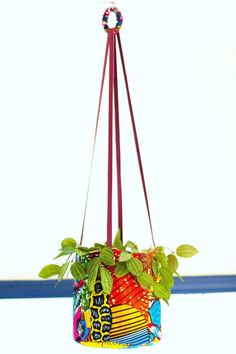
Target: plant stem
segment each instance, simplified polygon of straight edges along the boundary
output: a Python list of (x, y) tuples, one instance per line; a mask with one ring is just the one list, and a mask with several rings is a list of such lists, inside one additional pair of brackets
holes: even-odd
[(169, 250), (169, 252), (170, 250), (173, 255), (175, 252), (173, 250), (166, 246), (159, 246)]
[(67, 263), (72, 255), (72, 252), (68, 257), (66, 261), (66, 263)]

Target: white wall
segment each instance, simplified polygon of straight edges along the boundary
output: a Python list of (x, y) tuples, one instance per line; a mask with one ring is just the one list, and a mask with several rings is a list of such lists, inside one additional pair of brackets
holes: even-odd
[[(118, 1), (124, 16), (124, 24), (121, 32), (148, 188), (157, 243), (174, 247), (181, 243), (193, 243), (200, 251), (199, 256), (183, 264), (181, 271), (185, 274), (235, 273), (236, 267), (232, 261), (235, 257), (236, 169), (236, 125), (235, 121), (236, 111), (236, 43), (235, 0), (167, 1)], [(106, 36), (101, 26), (101, 17), (108, 4), (92, 1), (54, 1), (10, 0), (0, 2), (0, 235), (1, 241), (0, 278), (37, 278), (38, 270), (56, 254), (62, 238), (69, 236), (79, 238), (94, 129)], [(144, 248), (150, 245), (149, 231), (135, 156), (123, 83), (120, 87), (124, 189), (125, 238), (137, 240)], [(106, 216), (106, 139), (107, 99), (103, 105), (86, 228), (85, 244), (105, 240)]]

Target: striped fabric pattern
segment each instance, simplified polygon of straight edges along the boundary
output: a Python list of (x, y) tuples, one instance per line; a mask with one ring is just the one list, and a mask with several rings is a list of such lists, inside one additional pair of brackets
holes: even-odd
[(137, 282), (135, 278), (132, 274), (127, 274), (126, 276), (119, 278), (114, 275), (113, 283), (113, 287), (112, 292), (110, 296), (110, 303), (112, 307), (119, 304), (126, 304), (131, 306), (141, 311), (146, 321), (148, 320), (148, 306), (150, 293), (148, 290), (144, 290)]
[(110, 339), (116, 339), (125, 335), (127, 336), (142, 329), (146, 328), (146, 322), (142, 314), (136, 309), (135, 308), (128, 305), (117, 305), (119, 306), (115, 306), (111, 307), (112, 317), (112, 327), (110, 333)]
[[(160, 306), (160, 301), (154, 295), (151, 290), (146, 290), (141, 287), (136, 278), (130, 273), (122, 277), (116, 277), (113, 265), (108, 267), (113, 279), (113, 285), (111, 293), (109, 295), (104, 292), (99, 273), (94, 286), (94, 290), (89, 290), (87, 279), (83, 282), (79, 281), (75, 282), (74, 303), (74, 309), (80, 308), (79, 316), (74, 311), (74, 337), (76, 341), (86, 346), (115, 349), (124, 348), (133, 348), (145, 345), (149, 345), (161, 339)], [(150, 254), (144, 254), (141, 259), (144, 268), (148, 272)], [(117, 261), (120, 251), (115, 248), (114, 255)], [(78, 259), (86, 269), (87, 265), (82, 262), (87, 259), (82, 257)]]
[(129, 343), (130, 345), (134, 346), (138, 346), (144, 344), (146, 344), (150, 342), (150, 336), (148, 331), (147, 328), (143, 328), (145, 329), (140, 330), (128, 335), (126, 335), (122, 337), (116, 338), (115, 341), (116, 343), (125, 344)]

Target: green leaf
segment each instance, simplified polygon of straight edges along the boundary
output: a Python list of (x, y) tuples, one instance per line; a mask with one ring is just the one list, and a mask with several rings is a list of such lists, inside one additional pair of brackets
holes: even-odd
[(121, 240), (121, 236), (120, 229), (118, 229), (117, 233), (114, 240), (112, 247), (115, 248), (116, 248), (120, 250), (124, 250), (124, 248), (123, 244)]
[(49, 264), (42, 268), (40, 272), (39, 273), (39, 277), (44, 278), (42, 279), (47, 279), (51, 277), (59, 274), (60, 270), (60, 266), (59, 266), (55, 264)]
[(91, 251), (100, 251), (100, 248), (98, 247), (92, 247), (88, 248), (89, 253)]
[(69, 254), (75, 253), (76, 248), (74, 247), (66, 247), (59, 249), (60, 252), (66, 254), (64, 255)]
[[(168, 296), (164, 299), (169, 300), (170, 299), (171, 293), (171, 289), (169, 288), (167, 288), (168, 294)], [(161, 285), (164, 285), (165, 288), (165, 285), (160, 282)]]
[(101, 261), (104, 265), (111, 266), (115, 265), (114, 255), (112, 249), (106, 246), (100, 251), (100, 255), (99, 257)]
[(94, 243), (94, 247), (99, 247), (97, 248), (101, 249), (105, 247), (103, 244), (98, 243)]
[(167, 256), (168, 260), (168, 265), (170, 269), (174, 272), (178, 269), (178, 265), (179, 265), (177, 257), (174, 254), (170, 254)]
[(154, 282), (150, 274), (146, 273), (147, 272), (142, 272), (140, 276), (137, 277), (137, 280), (139, 284), (140, 284), (142, 288), (147, 289), (154, 284)]
[(155, 276), (156, 278), (158, 276), (159, 272), (159, 267), (158, 263), (154, 258), (152, 261), (152, 269)]
[(129, 260), (133, 257), (132, 254), (128, 253), (130, 252), (123, 251), (122, 253), (121, 251), (119, 258), (119, 262), (125, 262)]
[(138, 259), (134, 258), (132, 258), (126, 262), (127, 267), (130, 273), (134, 275), (135, 276), (140, 276), (143, 270), (143, 266), (142, 262)]
[(97, 257), (95, 257), (90, 260), (89, 261), (87, 267), (87, 273), (93, 273), (97, 266), (99, 266), (100, 262), (99, 258)]
[(168, 299), (162, 298), (162, 299), (169, 307), (169, 303)]
[(184, 282), (184, 280), (181, 275), (177, 272), (175, 272), (175, 273), (179, 279), (183, 282)]
[(74, 247), (72, 248), (76, 247), (76, 241), (72, 238), (66, 238), (61, 242), (61, 246), (62, 248), (69, 247)]
[(167, 257), (165, 254), (166, 253), (158, 253), (155, 257), (155, 258), (157, 261), (159, 263), (163, 266), (168, 266), (168, 262)]
[(60, 257), (67, 255), (66, 253), (62, 252), (55, 257), (52, 259), (54, 260)]
[(126, 262), (118, 262), (115, 267), (115, 275), (118, 277), (122, 277), (129, 273), (129, 271), (127, 267)]
[(95, 257), (89, 261), (87, 266), (88, 280), (88, 285), (91, 291), (94, 289), (94, 285), (96, 281), (99, 267), (100, 261), (98, 257)]
[(82, 247), (82, 246), (78, 248), (74, 247), (71, 247), (67, 246), (69, 247), (65, 247), (61, 249), (58, 250), (61, 251), (60, 255), (65, 254), (63, 255), (71, 254), (75, 253), (81, 256), (82, 255), (83, 255), (87, 254), (89, 249), (85, 247)]
[(172, 272), (169, 269), (161, 267), (160, 270), (161, 281), (164, 286), (168, 288), (166, 289), (171, 289), (171, 288), (174, 284), (174, 280)]
[(68, 266), (71, 264), (68, 262), (64, 263), (60, 268), (60, 270), (58, 276), (58, 282), (60, 282), (63, 278), (68, 268)]
[(159, 253), (163, 253), (165, 249), (166, 248), (162, 246), (159, 246), (155, 247), (156, 252)]
[(132, 252), (133, 253), (137, 253), (138, 251), (137, 245), (133, 242), (131, 241), (127, 241), (124, 247), (126, 248), (124, 249), (129, 248), (130, 248)]
[(101, 266), (100, 269), (101, 280), (103, 289), (105, 293), (110, 294), (112, 290), (113, 282), (113, 281), (112, 277), (110, 273), (105, 267)]
[(179, 246), (176, 250), (176, 254), (181, 257), (185, 258), (189, 258), (192, 257), (198, 253), (198, 251), (194, 246), (186, 244)]
[(87, 247), (82, 246), (78, 246), (78, 249), (82, 251), (87, 252), (89, 251), (89, 248)]
[(80, 256), (87, 255), (88, 253), (88, 251), (86, 251), (79, 249), (75, 248), (73, 253), (78, 254)]
[(159, 298), (168, 299), (170, 295), (170, 292), (166, 287), (159, 283), (155, 283), (153, 286), (153, 291), (155, 296)]
[(70, 270), (72, 275), (75, 280), (82, 279), (86, 278), (85, 277), (85, 271), (81, 263), (76, 262), (71, 265), (71, 269)]

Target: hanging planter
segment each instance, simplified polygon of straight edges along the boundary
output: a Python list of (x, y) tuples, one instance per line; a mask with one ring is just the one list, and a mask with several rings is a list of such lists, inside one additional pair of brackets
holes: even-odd
[[(180, 245), (175, 252), (160, 246), (156, 246), (153, 234), (150, 212), (142, 163), (130, 94), (121, 41), (119, 32), (123, 20), (122, 13), (114, 7), (106, 10), (103, 17), (104, 30), (108, 33), (98, 110), (91, 166), (81, 236), (79, 244), (73, 238), (67, 238), (62, 241), (59, 255), (55, 259), (68, 256), (66, 262), (60, 266), (56, 264), (49, 264), (40, 271), (39, 276), (46, 279), (57, 275), (59, 282), (70, 273), (75, 280), (74, 286), (73, 322), (74, 339), (84, 345), (96, 347), (117, 348), (129, 348), (151, 344), (160, 340), (161, 336), (160, 305), (161, 298), (168, 304), (174, 282), (174, 275), (181, 277), (178, 273), (178, 256), (188, 258), (194, 256), (198, 251), (192, 245)], [(138, 246), (132, 241), (123, 242), (122, 189), (119, 114), (117, 63), (117, 52), (119, 52), (123, 71), (139, 168), (147, 210), (153, 246), (148, 249), (139, 251)], [(108, 181), (107, 204), (107, 241), (103, 244), (95, 243), (93, 247), (83, 247), (83, 239), (89, 190), (96, 140), (106, 69), (109, 58), (109, 96), (108, 129)], [(113, 112), (115, 125), (118, 219), (118, 231), (113, 242), (112, 237), (113, 151)], [(116, 14), (117, 22), (115, 28), (108, 28), (108, 17), (112, 11)]]

